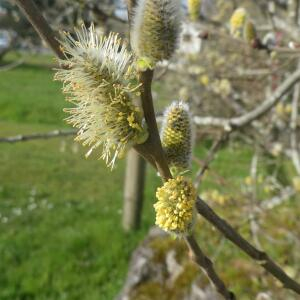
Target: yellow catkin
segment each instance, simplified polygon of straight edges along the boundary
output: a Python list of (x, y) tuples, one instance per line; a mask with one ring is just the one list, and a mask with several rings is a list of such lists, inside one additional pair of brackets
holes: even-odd
[(190, 181), (182, 176), (179, 176), (174, 179), (170, 179), (161, 187), (157, 189), (156, 196), (158, 200), (154, 205), (155, 210), (156, 214), (156, 223), (159, 227), (168, 232), (178, 234), (176, 235), (182, 236), (190, 233), (192, 229), (195, 203), (196, 197), (196, 191), (194, 187)]
[(292, 180), (293, 186), (296, 192), (300, 192), (300, 177), (294, 177)]
[(247, 14), (245, 9), (243, 8), (237, 8), (232, 15), (230, 21), (230, 32), (233, 37), (238, 38), (242, 38), (243, 36), (244, 26), (247, 18)]
[(167, 160), (173, 174), (175, 175), (181, 172), (190, 168), (191, 160), (193, 139), (192, 126), (192, 121), (191, 116), (189, 110), (189, 106), (181, 101), (174, 101), (166, 110), (164, 114), (162, 127), (161, 132), (161, 136), (162, 144), (165, 154)]
[(188, 0), (188, 8), (189, 16), (191, 20), (191, 21), (195, 22), (195, 21), (199, 20), (200, 15), (201, 1), (202, 0)]

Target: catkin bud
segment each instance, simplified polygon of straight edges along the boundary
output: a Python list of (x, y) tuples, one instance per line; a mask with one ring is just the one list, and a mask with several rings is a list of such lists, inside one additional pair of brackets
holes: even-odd
[(230, 20), (230, 32), (233, 37), (238, 38), (242, 38), (243, 36), (244, 27), (247, 17), (247, 13), (245, 9), (243, 8), (237, 8), (233, 13)]
[(256, 39), (257, 33), (256, 35), (256, 30), (255, 26), (253, 22), (249, 20), (247, 20), (244, 25), (244, 28), (243, 37), (246, 43), (250, 44)]
[(102, 158), (113, 168), (116, 158), (122, 156), (127, 149), (134, 144), (143, 143), (147, 137), (147, 131), (143, 126), (143, 115), (141, 110), (133, 104), (131, 97), (139, 87), (135, 82), (135, 72), (131, 65), (131, 56), (116, 34), (112, 33), (107, 37), (97, 35), (93, 26), (88, 29), (83, 25), (81, 30), (76, 30), (77, 40), (67, 33), (62, 34), (61, 48), (66, 55), (66, 60), (60, 60), (61, 66), (68, 66), (57, 71), (55, 79), (64, 82), (63, 92), (69, 95), (68, 100), (75, 106), (64, 110), (71, 115), (66, 119), (68, 123), (79, 129), (76, 139), (86, 145), (90, 146), (87, 156), (96, 148), (102, 145)]
[(174, 101), (166, 110), (164, 114), (162, 127), (161, 132), (162, 145), (170, 168), (173, 174), (177, 174), (185, 170), (189, 169), (191, 163), (191, 159), (193, 140), (192, 121), (190, 113), (188, 104), (184, 103), (180, 101)]
[(196, 191), (194, 187), (191, 182), (182, 176), (179, 176), (174, 179), (170, 179), (161, 187), (157, 189), (156, 196), (158, 200), (154, 205), (155, 210), (156, 214), (156, 223), (159, 227), (168, 232), (177, 234), (177, 235), (181, 236), (189, 234), (192, 229), (193, 225), (194, 211), (196, 196)]
[(199, 19), (200, 13), (201, 4), (201, 0), (188, 0), (188, 10), (189, 16), (192, 22), (193, 21), (197, 21)]
[(176, 49), (180, 28), (180, 0), (139, 0), (133, 16), (133, 22), (131, 30), (131, 45), (139, 61), (140, 60), (145, 60), (150, 61), (150, 65), (153, 66), (158, 62), (165, 59), (169, 59)]

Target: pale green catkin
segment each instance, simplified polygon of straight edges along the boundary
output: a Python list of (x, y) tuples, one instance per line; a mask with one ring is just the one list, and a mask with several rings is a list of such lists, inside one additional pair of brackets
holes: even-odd
[(193, 140), (192, 120), (190, 115), (189, 108), (187, 104), (180, 101), (174, 101), (166, 110), (164, 114), (162, 127), (161, 132), (162, 145), (170, 168), (173, 174), (177, 174), (190, 168), (192, 152)]
[(144, 60), (149, 61), (150, 65), (154, 66), (158, 62), (170, 58), (176, 49), (180, 28), (180, 0), (139, 0), (135, 9), (131, 31), (131, 45), (138, 60)]
[(243, 37), (246, 43), (251, 44), (256, 38), (257, 37), (256, 30), (254, 23), (250, 20), (247, 20), (245, 23), (244, 28)]

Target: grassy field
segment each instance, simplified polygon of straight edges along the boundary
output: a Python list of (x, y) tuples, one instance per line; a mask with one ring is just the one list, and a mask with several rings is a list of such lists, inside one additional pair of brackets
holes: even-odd
[[(122, 192), (124, 168), (124, 161), (120, 161), (116, 170), (112, 172), (106, 169), (103, 162), (93, 157), (87, 161), (84, 157), (85, 149), (73, 142), (71, 137), (14, 144), (0, 144), (0, 300), (26, 299), (45, 300), (69, 299), (74, 300), (113, 299), (120, 289), (126, 274), (130, 254), (154, 222), (153, 202), (155, 189), (160, 182), (155, 173), (149, 168), (147, 174), (147, 182), (142, 227), (138, 232), (127, 234), (123, 232), (120, 223), (122, 211)], [(53, 73), (48, 67), (40, 65), (41, 62), (51, 64), (52, 58), (41, 58), (28, 57), (23, 65), (15, 69), (0, 73), (0, 137), (35, 132), (45, 132), (59, 128), (65, 128), (63, 108), (67, 105), (60, 91), (61, 85), (52, 81)], [(232, 193), (239, 188), (249, 171), (251, 152), (248, 148), (233, 147), (228, 150), (222, 150), (212, 166), (211, 173), (218, 172), (218, 178), (225, 178), (233, 183), (228, 191), (213, 176), (206, 179), (201, 189), (218, 187)], [(202, 158), (209, 145), (203, 144), (197, 147), (195, 156)], [(231, 254), (239, 257), (239, 253), (230, 246), (225, 249), (224, 263)], [(207, 249), (213, 252), (213, 243), (207, 243)], [(228, 278), (239, 277), (238, 272), (227, 276)], [(237, 291), (239, 283), (235, 283)]]

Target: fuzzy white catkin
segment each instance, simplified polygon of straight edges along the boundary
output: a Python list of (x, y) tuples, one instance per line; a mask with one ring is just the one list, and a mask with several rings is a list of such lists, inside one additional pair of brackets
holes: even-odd
[(153, 65), (158, 62), (170, 58), (176, 49), (180, 31), (181, 17), (181, 11), (180, 0), (139, 0), (134, 13), (131, 31), (131, 45), (135, 54), (138, 59), (145, 59)]
[(81, 142), (89, 147), (88, 155), (95, 149), (102, 145), (102, 153), (101, 158), (105, 160), (108, 166), (113, 168), (117, 158), (122, 156), (133, 144), (142, 143), (146, 140), (148, 133), (143, 123), (143, 113), (140, 108), (133, 103), (132, 99), (139, 87), (136, 81), (136, 75), (131, 63), (132, 56), (120, 39), (117, 34), (111, 33), (107, 36), (98, 36), (93, 25), (88, 29), (83, 25), (81, 29), (75, 29), (76, 38), (67, 33), (61, 35), (61, 44), (62, 50), (66, 55), (66, 60), (60, 60), (61, 65), (68, 67), (59, 69), (54, 78), (64, 83), (63, 92), (68, 95), (67, 100), (71, 102), (73, 106), (64, 110), (71, 115), (65, 120), (78, 129), (76, 140)]

